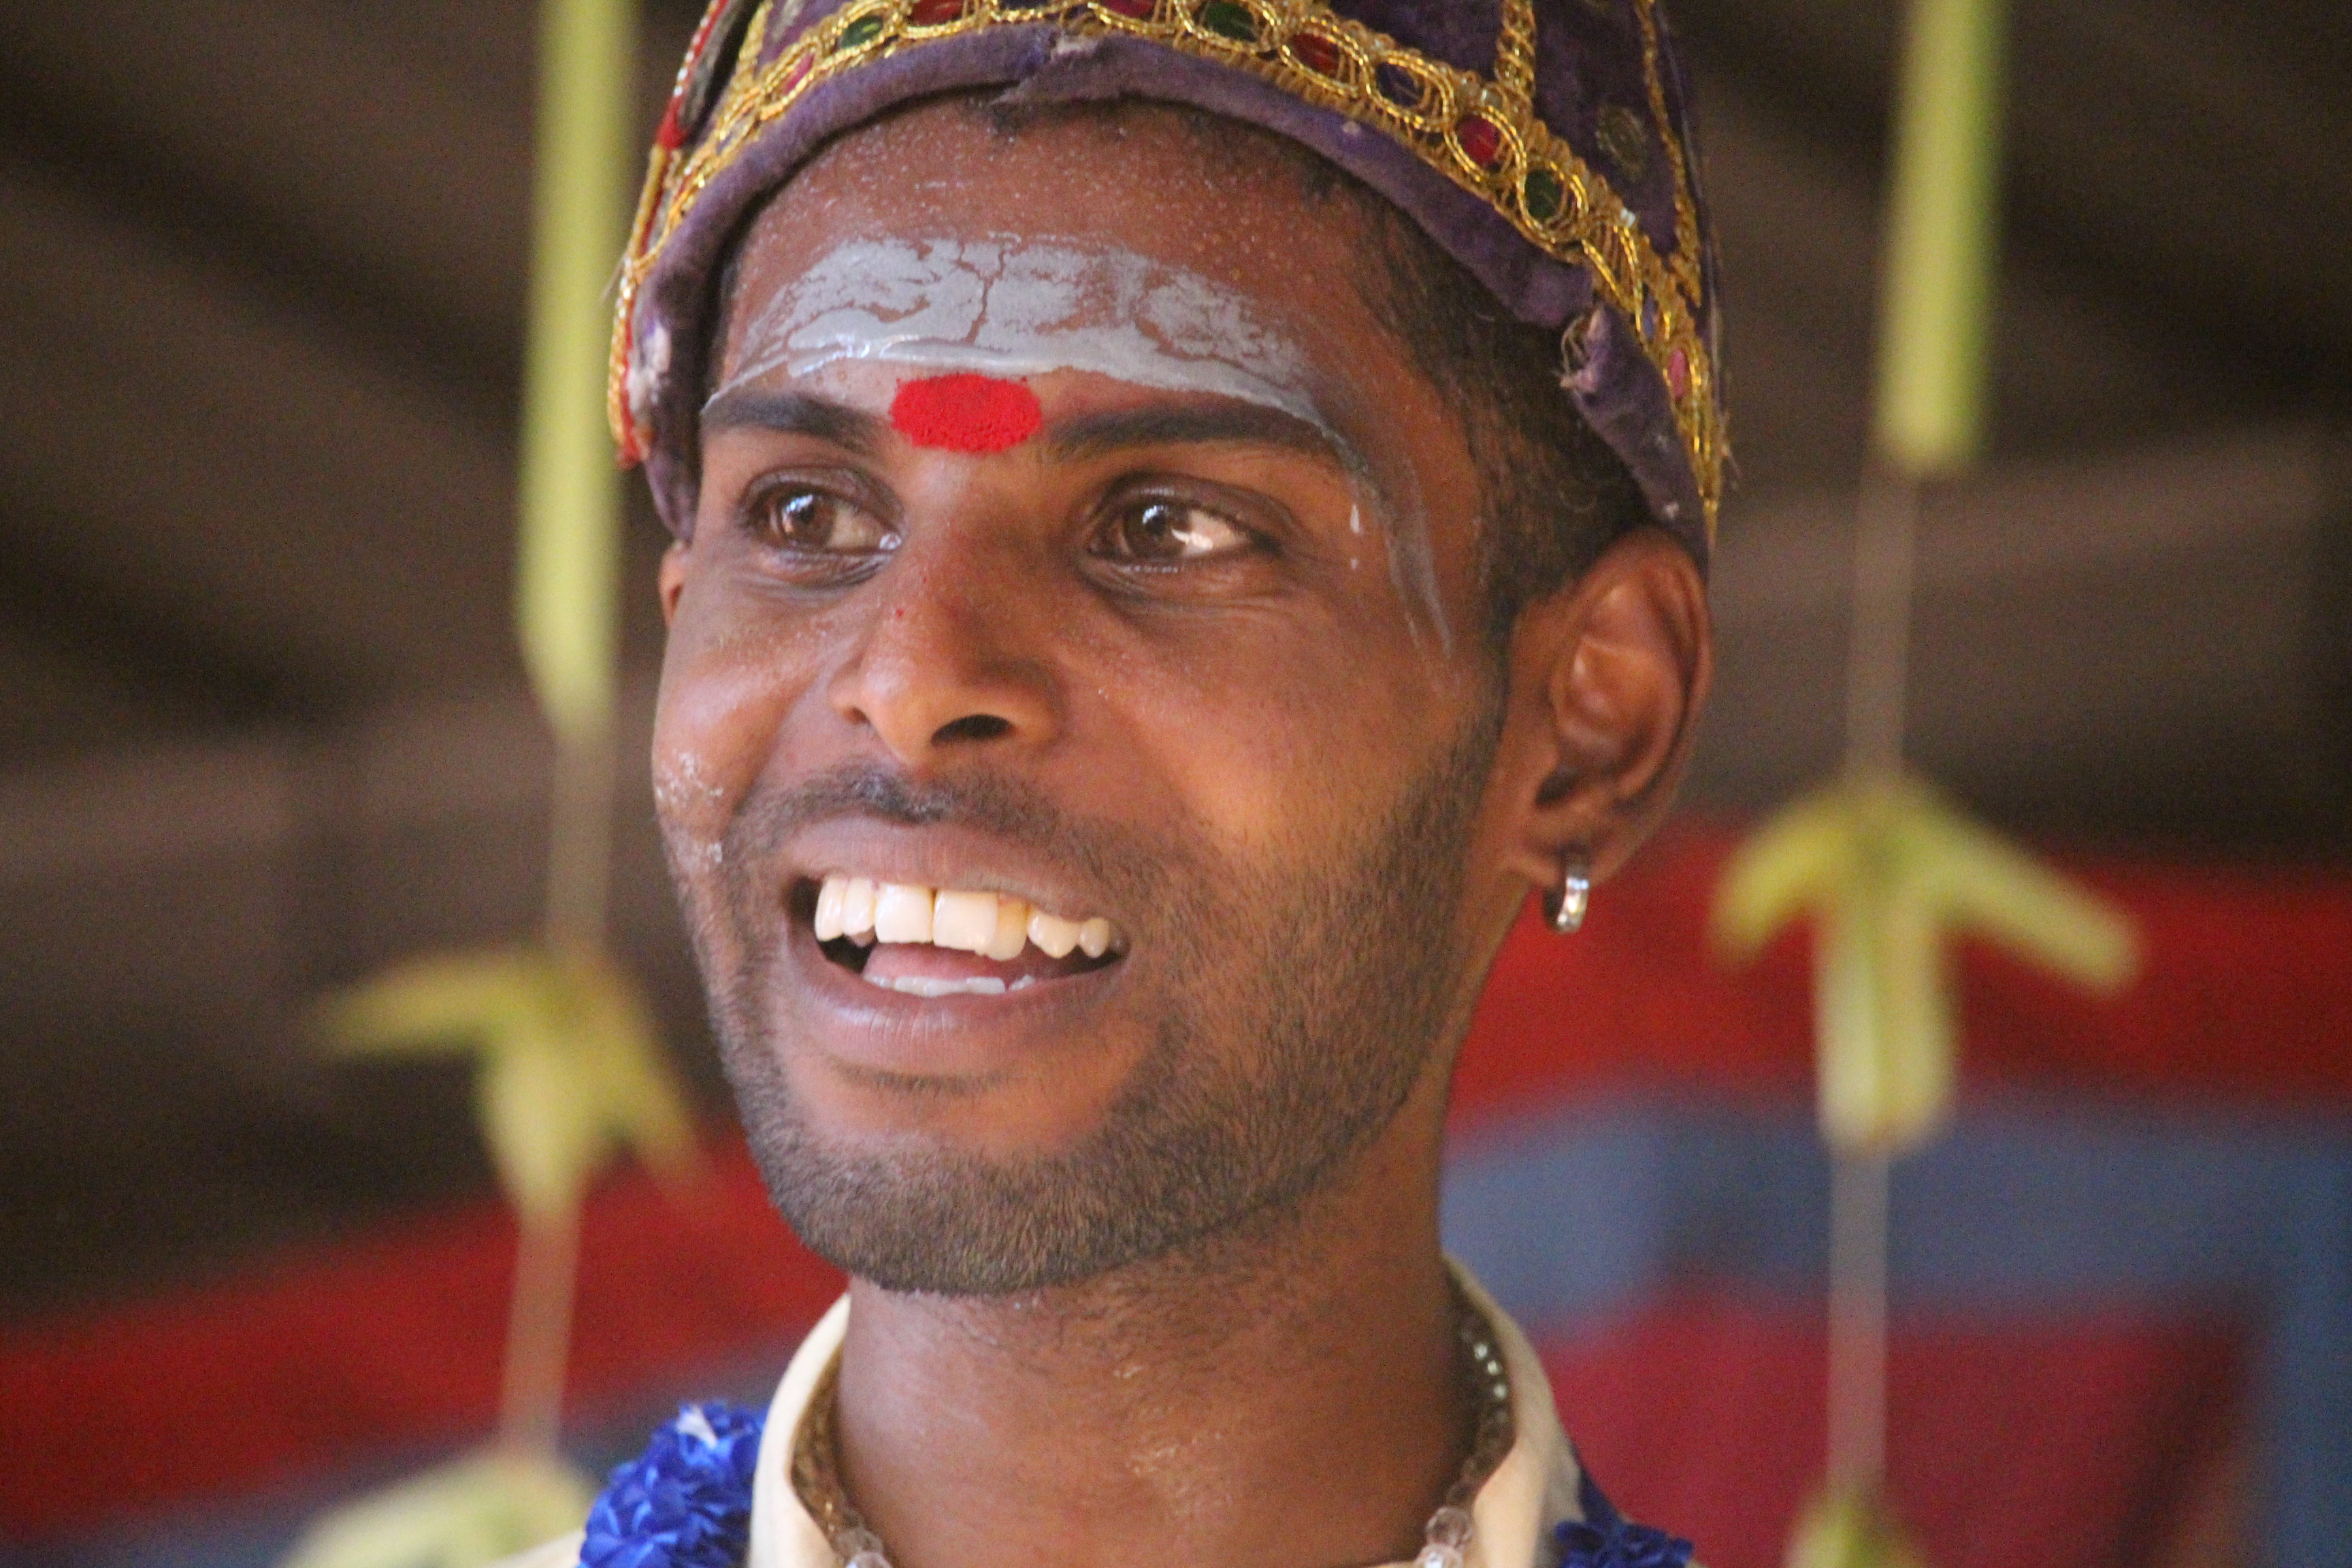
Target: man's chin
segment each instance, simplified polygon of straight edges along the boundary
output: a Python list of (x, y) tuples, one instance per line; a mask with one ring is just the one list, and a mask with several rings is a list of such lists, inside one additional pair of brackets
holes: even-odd
[(1086, 1028), (1032, 1035), (1035, 1022), (1017, 1021), (969, 1029), (926, 1027), (910, 1039), (883, 1030), (846, 1037), (795, 1008), (780, 1016), (754, 1047), (762, 1059), (746, 1065), (730, 1052), (729, 1070), (750, 1119), (746, 1080), (778, 1086), (771, 1100), (788, 1108), (792, 1142), (813, 1144), (827, 1159), (868, 1171), (872, 1184), (902, 1170), (909, 1182), (947, 1179), (919, 1173), (970, 1170), (995, 1173), (968, 1178), (991, 1189), (1019, 1179), (1005, 1173), (1045, 1171), (1082, 1155), (1166, 1068), (1155, 1059), (1150, 1031), (1114, 1012), (1089, 1010)]
[(1156, 1158), (1139, 1123), (1149, 1123), (1157, 1070), (1149, 1055), (1099, 1042), (1061, 1073), (990, 1072), (894, 1074), (847, 1064), (803, 1037), (799, 1047), (768, 1040), (733, 1043), (723, 1052), (753, 1152), (777, 1209), (813, 1251), (848, 1274), (891, 1289), (962, 1296), (1014, 1294), (1086, 1279), (1164, 1251), (1197, 1225), (1199, 1214), (1150, 1202), (1150, 1191), (1192, 1184), (1165, 1173), (1169, 1160), (1190, 1161), (1201, 1142), (1188, 1137)]
[(1022, 1294), (1090, 1279), (1164, 1253), (1187, 1238), (1148, 1205), (1103, 1204), (1066, 1162), (1038, 1161), (1010, 1164), (934, 1145), (882, 1155), (851, 1153), (796, 1139), (755, 1141), (755, 1150), (777, 1208), (809, 1248), (848, 1275), (894, 1291), (971, 1297)]

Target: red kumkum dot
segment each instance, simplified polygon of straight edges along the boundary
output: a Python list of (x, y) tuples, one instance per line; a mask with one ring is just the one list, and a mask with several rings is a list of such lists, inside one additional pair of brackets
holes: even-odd
[(1042, 409), (1034, 394), (1025, 384), (971, 374), (957, 374), (907, 382), (896, 393), (890, 410), (892, 426), (901, 436), (919, 446), (982, 455), (1004, 451), (1026, 440), (1043, 427)]

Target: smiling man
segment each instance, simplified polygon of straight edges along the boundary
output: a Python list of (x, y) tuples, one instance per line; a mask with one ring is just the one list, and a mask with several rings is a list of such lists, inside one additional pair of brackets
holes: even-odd
[(677, 538), (660, 575), (670, 635), (653, 757), (660, 819), (746, 1128), (780, 1209), (852, 1287), (797, 1353), (766, 1416), (703, 1406), (664, 1431), (549, 1563), (971, 1568), (1091, 1563), (1517, 1568), (1678, 1563), (1688, 1547), (1621, 1520), (1578, 1466), (1525, 1340), (1441, 1250), (1436, 1216), (1450, 1071), (1489, 963), (1532, 889), (1561, 932), (1665, 810), (1708, 679), (1703, 563), (1719, 476), (1711, 277), (1683, 133), (1680, 82), (1653, 2), (814, 0), (714, 7), (679, 78), (626, 268), (615, 360), (615, 424)]

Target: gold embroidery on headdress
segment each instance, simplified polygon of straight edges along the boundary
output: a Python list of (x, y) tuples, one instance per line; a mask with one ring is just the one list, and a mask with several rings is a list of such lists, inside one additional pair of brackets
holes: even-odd
[(1509, 103), (1526, 110), (1532, 117), (1534, 98), (1536, 26), (1532, 0), (1504, 0), (1495, 72), (1496, 84)]
[(1075, 37), (1132, 36), (1259, 76), (1292, 96), (1384, 132), (1460, 187), (1477, 195), (1548, 256), (1588, 270), (1597, 296), (1618, 310), (1666, 384), (1676, 425), (1713, 536), (1724, 459), (1710, 347), (1701, 328), (1705, 284), (1688, 162), (1667, 112), (1655, 0), (1629, 0), (1641, 31), (1650, 111), (1674, 178), (1675, 248), (1663, 256), (1610, 183), (1537, 117), (1533, 102), (1536, 31), (1533, 0), (1505, 0), (1493, 80), (1410, 49), (1313, 0), (853, 0), (815, 25), (763, 68), (758, 62), (775, 0), (759, 5), (709, 129), (692, 148), (656, 146), (621, 277), (611, 364), (611, 419), (625, 457), (642, 457), (646, 435), (627, 394), (637, 289), (704, 190), (769, 125), (814, 88), (865, 63), (991, 27), (1055, 23)]

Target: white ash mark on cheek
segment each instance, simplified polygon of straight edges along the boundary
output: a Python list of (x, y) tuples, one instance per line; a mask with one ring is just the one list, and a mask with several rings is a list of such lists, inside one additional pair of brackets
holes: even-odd
[(657, 814), (656, 821), (665, 847), (673, 863), (684, 871), (716, 871), (724, 862), (723, 838), (717, 834), (696, 831), (665, 812)]
[(683, 868), (714, 870), (724, 862), (721, 836), (702, 826), (726, 797), (724, 787), (712, 778), (699, 757), (690, 751), (667, 754), (656, 760), (653, 782), (657, 824), (671, 856)]
[(724, 841), (719, 835), (696, 832), (663, 816), (658, 823), (665, 847), (673, 864), (687, 872), (709, 872), (718, 870), (724, 862)]
[(1439, 598), (1433, 560), (1426, 527), (1416, 507), (1404, 525), (1389, 529), (1389, 552), (1391, 580), (1408, 606), (1408, 625), (1419, 648), (1425, 629), (1434, 635), (1439, 658), (1450, 657), (1452, 647), (1451, 628)]
[(1213, 394), (1276, 408), (1333, 434), (1311, 395), (1308, 356), (1245, 296), (1213, 280), (1131, 252), (1001, 237), (983, 239), (856, 240), (839, 246), (761, 304), (744, 326), (740, 363), (718, 396), (781, 368), (800, 378), (838, 360), (865, 360), (1017, 377), (1072, 369), (1162, 390)]
[(667, 830), (664, 836), (672, 858), (682, 868), (689, 871), (714, 872), (724, 864), (724, 842), (716, 837), (699, 837), (678, 830)]
[(666, 754), (656, 763), (654, 789), (656, 804), (668, 810), (686, 810), (715, 805), (725, 797), (725, 788), (712, 778), (698, 754), (688, 750)]
[(1341, 448), (1348, 456), (1351, 488), (1350, 533), (1360, 534), (1368, 514), (1384, 543), (1391, 583), (1402, 610), (1406, 632), (1426, 668), (1451, 657), (1453, 644), (1450, 624), (1439, 596), (1425, 510), (1410, 465), (1397, 466), (1397, 488), (1385, 487), (1365, 461), (1350, 448)]

